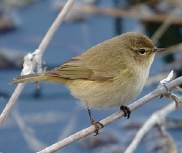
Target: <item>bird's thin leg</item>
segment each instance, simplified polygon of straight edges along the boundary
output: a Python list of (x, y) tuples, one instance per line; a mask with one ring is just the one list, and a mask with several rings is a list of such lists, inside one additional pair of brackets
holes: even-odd
[(99, 129), (104, 127), (104, 125), (102, 123), (94, 121), (94, 119), (93, 119), (91, 114), (91, 110), (87, 107), (88, 112), (91, 124), (95, 127), (95, 136), (99, 134)]
[(129, 108), (129, 107), (121, 105), (123, 106), (120, 107), (120, 111), (121, 109), (124, 113), (124, 117), (128, 117), (126, 118), (129, 119), (131, 112)]

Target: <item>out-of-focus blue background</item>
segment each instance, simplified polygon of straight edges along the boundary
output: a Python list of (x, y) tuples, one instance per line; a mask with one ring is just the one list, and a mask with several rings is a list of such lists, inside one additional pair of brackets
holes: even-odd
[[(87, 110), (77, 105), (78, 101), (71, 96), (68, 89), (63, 85), (46, 84), (41, 82), (39, 91), (36, 89), (34, 83), (27, 83), (22, 93), (0, 130), (0, 152), (6, 153), (21, 152), (31, 153), (42, 149), (73, 133), (90, 126)], [(44, 54), (43, 59), (46, 62), (48, 69), (58, 66), (73, 57), (83, 52), (94, 45), (112, 37), (115, 36), (115, 30), (114, 19), (113, 17), (91, 14), (86, 16), (86, 20), (80, 22), (68, 23), (64, 22), (60, 27), (54, 36)], [(0, 33), (0, 48), (11, 49), (26, 54), (33, 51), (37, 48), (48, 29), (56, 17), (58, 12), (53, 9), (52, 0), (43, 0), (15, 10), (16, 14), (20, 19), (18, 28), (10, 32)], [(12, 78), (20, 75), (22, 69), (13, 69), (5, 68), (0, 70), (0, 93), (3, 93), (0, 97), (0, 110), (2, 111), (7, 103), (16, 86), (17, 85), (10, 85)], [(171, 101), (164, 99), (156, 99), (133, 112), (130, 118), (131, 121), (145, 121), (153, 112), (166, 106)], [(124, 118), (122, 118), (101, 130), (99, 137), (105, 131), (111, 132), (116, 135), (120, 142), (127, 143), (127, 138), (132, 134), (129, 130), (121, 128), (123, 124), (128, 121)], [(138, 20), (124, 18), (122, 24), (122, 32), (133, 31), (144, 32)], [(68, 146), (62, 150), (67, 153), (73, 152), (77, 153), (86, 152), (98, 152), (98, 150), (90, 149), (85, 149), (80, 145), (80, 141)], [(104, 110), (92, 110), (92, 113), (95, 120), (100, 120), (118, 110), (118, 108), (114, 109)], [(151, 75), (154, 75), (163, 70), (164, 65), (161, 59), (161, 55), (157, 55), (151, 69)], [(112, 0), (100, 0), (99, 5), (103, 7), (109, 7), (113, 6)], [(138, 98), (142, 97), (156, 88), (157, 84), (144, 89)], [(172, 135), (176, 141), (181, 141), (181, 131), (171, 131)], [(171, 117), (181, 118), (181, 110), (171, 114)], [(143, 152), (146, 146), (140, 145), (135, 152)]]

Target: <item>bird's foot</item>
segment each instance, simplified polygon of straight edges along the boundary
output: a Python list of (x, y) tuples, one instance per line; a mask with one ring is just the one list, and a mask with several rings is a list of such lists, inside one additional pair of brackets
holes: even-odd
[(91, 122), (91, 123), (95, 128), (95, 135), (93, 136), (97, 136), (99, 133), (99, 129), (104, 127), (104, 125), (102, 123), (98, 122), (97, 122), (92, 119)]
[(91, 110), (87, 107), (88, 112), (91, 124), (95, 127), (95, 135), (93, 136), (97, 136), (99, 133), (99, 129), (104, 127), (104, 125), (102, 123), (94, 121), (94, 119), (93, 119), (91, 114)]
[(120, 107), (120, 111), (121, 109), (124, 113), (124, 117), (128, 117), (126, 118), (129, 119), (131, 112), (129, 108), (129, 107), (121, 105), (123, 106)]

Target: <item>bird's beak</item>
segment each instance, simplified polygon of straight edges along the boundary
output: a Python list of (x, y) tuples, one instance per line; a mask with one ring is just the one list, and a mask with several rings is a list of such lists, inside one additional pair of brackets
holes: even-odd
[(166, 48), (156, 48), (152, 51), (157, 52), (161, 52), (166, 50)]

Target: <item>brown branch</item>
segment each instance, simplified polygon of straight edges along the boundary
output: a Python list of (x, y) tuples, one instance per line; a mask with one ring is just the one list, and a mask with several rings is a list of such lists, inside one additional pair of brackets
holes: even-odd
[[(83, 5), (79, 6), (75, 6), (73, 7), (80, 9), (78, 10), (84, 13), (89, 13), (101, 15), (117, 17), (122, 18), (134, 18), (147, 21), (158, 22), (162, 22), (167, 19), (170, 13), (170, 12), (166, 14), (151, 14), (140, 12), (136, 10), (129, 10), (110, 8), (102, 8), (89, 5)], [(173, 16), (173, 24), (182, 24), (182, 17), (175, 15), (177, 16)], [(63, 6), (63, 4), (61, 4), (60, 3), (59, 8), (62, 8)]]
[(175, 20), (175, 16), (178, 16), (180, 14), (181, 10), (181, 8), (178, 8), (178, 7), (174, 9), (168, 16), (164, 21), (162, 24), (153, 35), (151, 38), (152, 42), (153, 40), (154, 45), (160, 37), (161, 37), (171, 24), (173, 24)]

